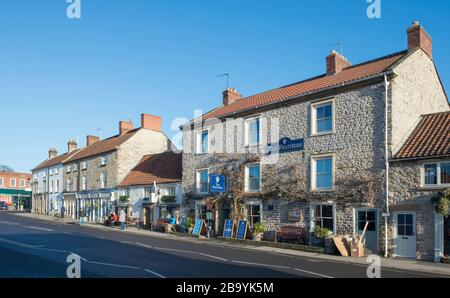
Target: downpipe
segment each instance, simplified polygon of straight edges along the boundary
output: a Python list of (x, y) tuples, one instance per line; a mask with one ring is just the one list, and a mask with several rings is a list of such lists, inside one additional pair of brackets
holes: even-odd
[(388, 256), (388, 228), (389, 208), (389, 154), (388, 147), (389, 149), (388, 143), (389, 139), (388, 138), (388, 117), (389, 115), (388, 110), (389, 106), (388, 103), (389, 97), (388, 90), (389, 86), (389, 82), (386, 75), (384, 75), (385, 95), (385, 188), (386, 186), (385, 193), (385, 197), (386, 213), (384, 217), (385, 225), (385, 248), (384, 257), (387, 258)]

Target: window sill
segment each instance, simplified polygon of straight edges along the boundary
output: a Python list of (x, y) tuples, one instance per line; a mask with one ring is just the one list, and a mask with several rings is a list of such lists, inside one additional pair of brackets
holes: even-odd
[(326, 132), (312, 133), (311, 132), (310, 137), (311, 137), (327, 136), (335, 134), (335, 131), (328, 131), (330, 132)]
[(335, 189), (333, 188), (329, 189), (311, 189), (310, 192), (313, 193), (330, 193), (335, 192)]
[(431, 185), (429, 186), (421, 186), (420, 185), (419, 190), (427, 191), (428, 190), (444, 190), (450, 187), (450, 185)]

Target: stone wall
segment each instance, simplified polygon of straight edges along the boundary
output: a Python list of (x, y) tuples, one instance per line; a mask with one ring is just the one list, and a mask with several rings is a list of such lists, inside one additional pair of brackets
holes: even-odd
[(448, 111), (449, 105), (446, 95), (433, 62), (426, 53), (418, 49), (397, 66), (393, 69), (396, 75), (392, 82), (392, 149), (394, 153), (398, 151), (403, 143), (419, 121), (421, 115), (426, 114)]

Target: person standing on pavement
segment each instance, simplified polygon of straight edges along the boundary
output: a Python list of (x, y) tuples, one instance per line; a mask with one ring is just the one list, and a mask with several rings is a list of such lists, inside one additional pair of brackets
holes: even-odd
[(125, 229), (126, 217), (125, 211), (122, 209), (120, 210), (119, 219), (120, 225), (120, 229), (123, 230)]
[(82, 225), (84, 221), (84, 216), (85, 218), (84, 212), (82, 208), (80, 208), (79, 213), (80, 225)]

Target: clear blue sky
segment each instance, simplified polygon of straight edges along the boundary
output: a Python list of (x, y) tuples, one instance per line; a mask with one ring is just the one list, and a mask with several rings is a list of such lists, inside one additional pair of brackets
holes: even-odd
[(0, 150), (0, 164), (6, 164), (18, 171), (27, 171), (46, 158), (49, 147), (56, 147), (60, 152), (65, 152), (67, 139), (79, 137), (82, 146), (87, 134), (97, 134), (96, 128), (102, 128), (103, 138), (117, 133), (119, 120), (131, 119), (138, 125), (141, 111), (163, 116), (165, 132), (171, 137), (175, 132), (170, 127), (172, 120), (178, 117), (192, 118), (194, 109), (209, 110), (221, 103), (221, 93), (225, 86), (225, 80), (216, 76), (227, 72), (231, 74), (231, 85), (245, 95), (249, 95), (324, 73), (324, 59), (331, 49), (330, 45), (340, 41), (344, 43), (344, 54), (354, 64), (406, 48), (406, 28), (415, 20), (419, 20), (434, 39), (434, 56), (445, 86), (450, 88), (450, 41), (448, 33), (450, 26), (450, 1), (382, 0), (382, 19), (373, 20), (366, 17), (367, 0), (323, 1), (275, 0), (216, 0), (212, 1), (182, 0), (82, 0), (82, 19), (72, 20), (66, 17), (66, 0), (10, 0), (0, 2), (0, 112), (2, 124)]

